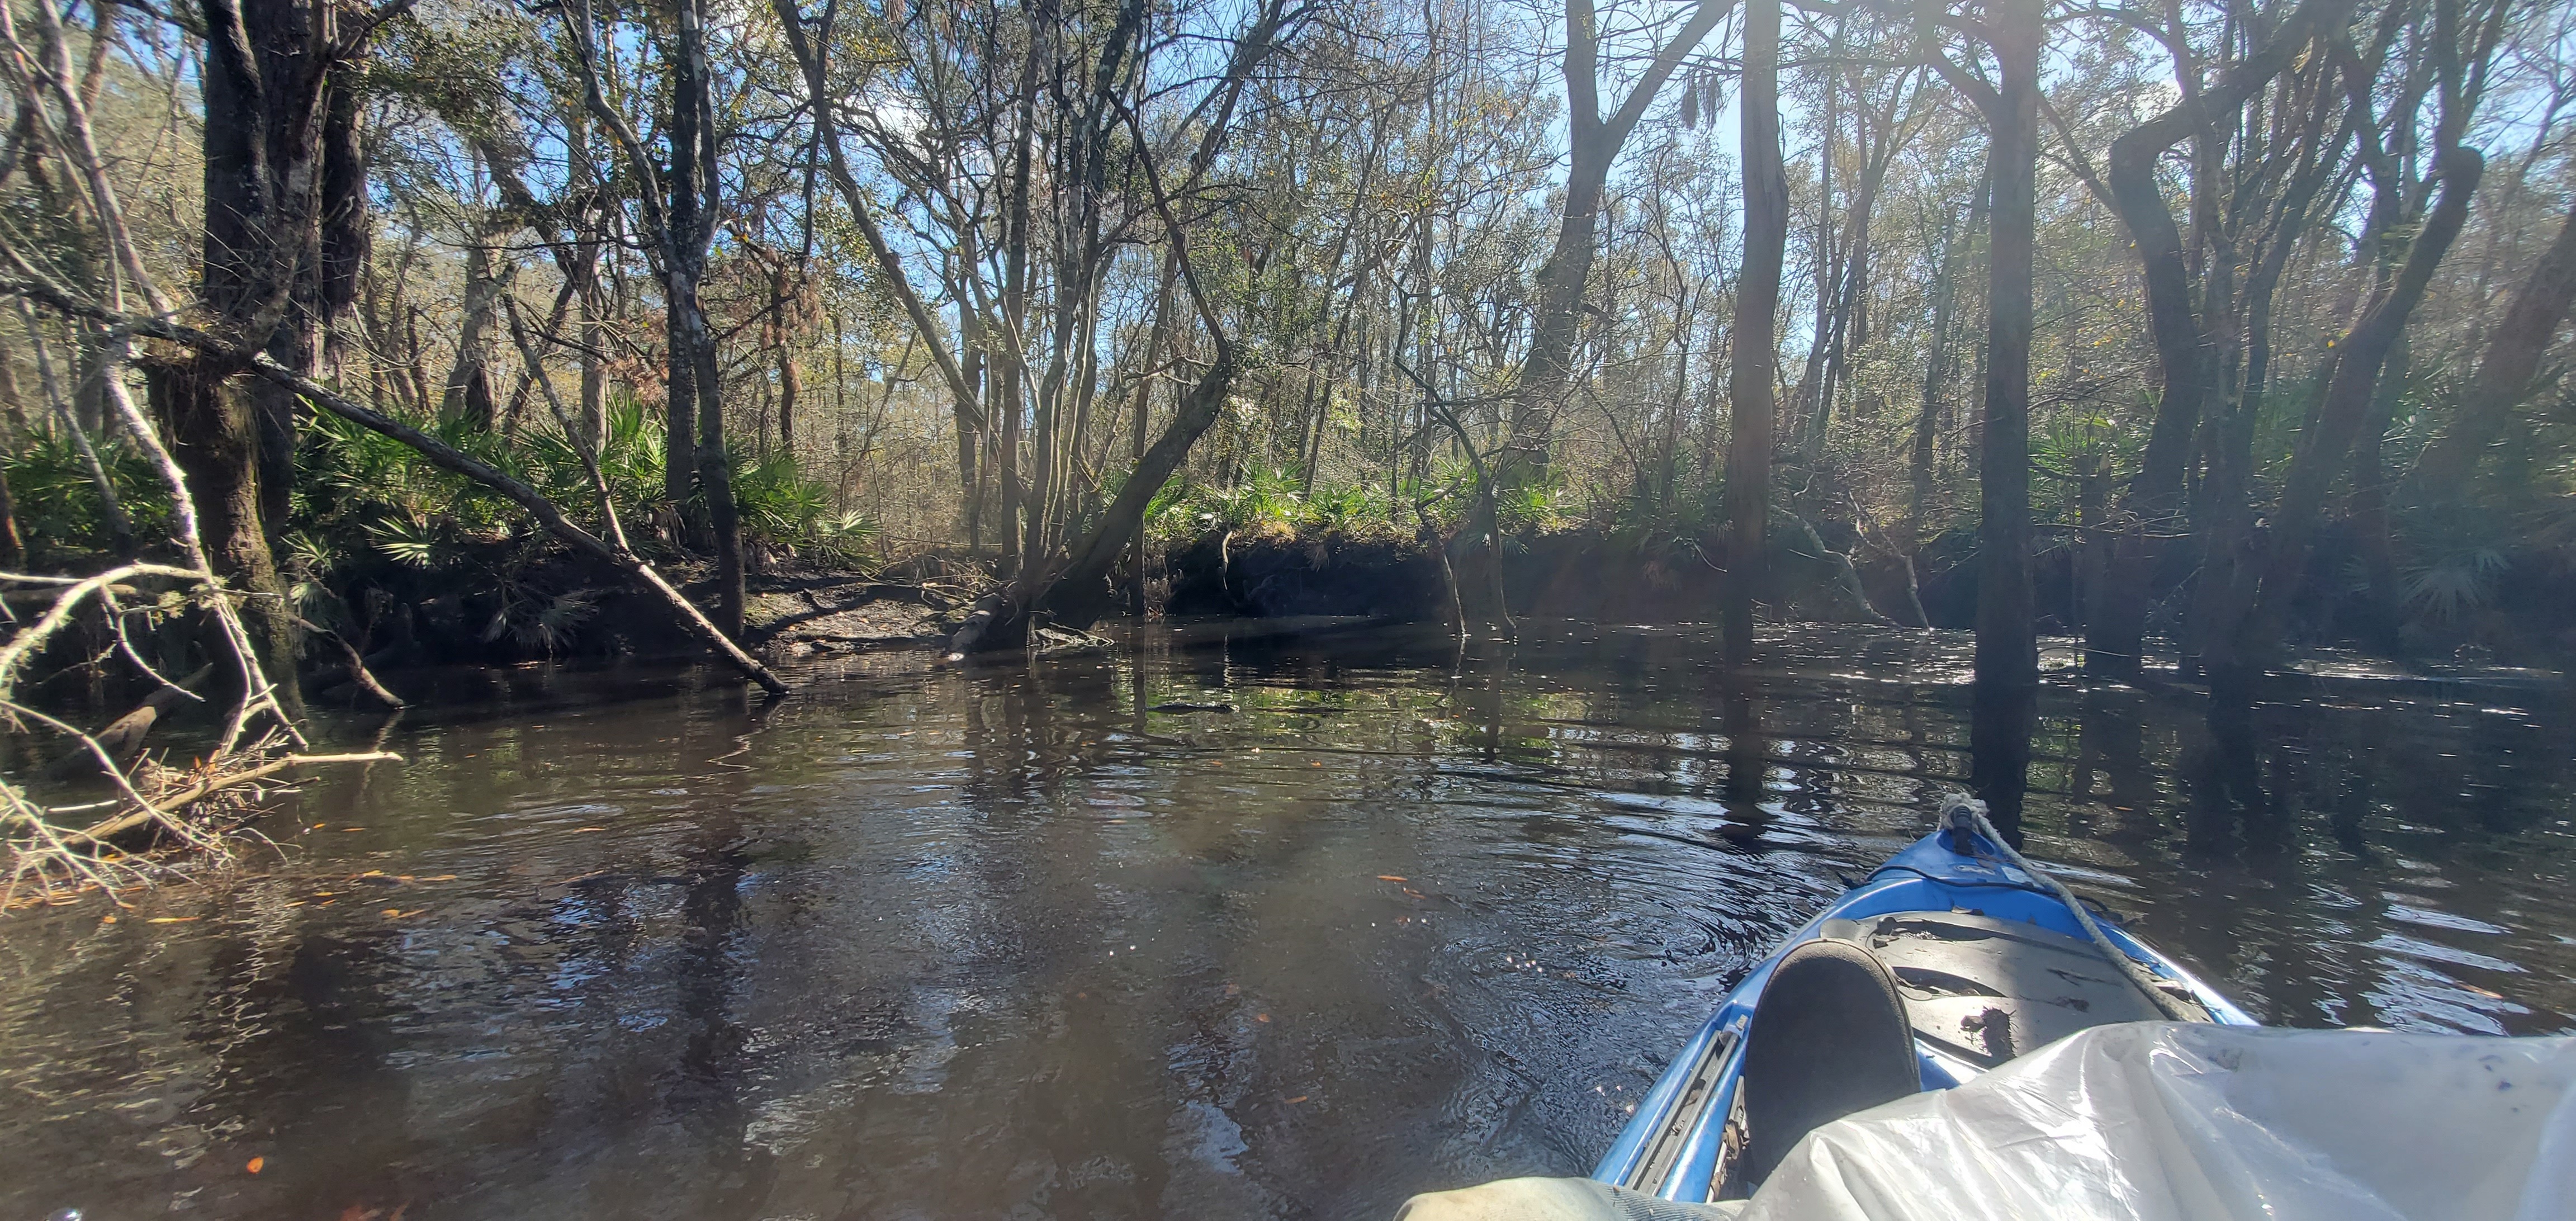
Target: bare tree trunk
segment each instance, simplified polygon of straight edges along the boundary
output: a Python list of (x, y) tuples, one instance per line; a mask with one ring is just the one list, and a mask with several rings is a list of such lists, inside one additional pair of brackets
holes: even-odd
[[(1140, 364), (1145, 371), (1136, 384), (1130, 444), (1131, 470), (1140, 466), (1147, 451), (1153, 387), (1158, 378), (1163, 351), (1169, 342), (1179, 261), (1177, 250), (1167, 252), (1155, 300), (1155, 310)], [(1147, 538), (1145, 521), (1141, 513), (1130, 543), (1131, 563), (1130, 604), (1131, 612), (1142, 616), (1149, 611), (1147, 592)]]
[(605, 369), (600, 356), (600, 346), (606, 337), (595, 285), (591, 285), (578, 295), (580, 344), (580, 434), (595, 452), (606, 448), (609, 430), (605, 400), (606, 384)]
[(1730, 523), (1727, 579), (1723, 592), (1723, 654), (1729, 666), (1749, 665), (1752, 653), (1755, 599), (1767, 586), (1767, 543), (1777, 371), (1776, 321), (1787, 236), (1788, 188), (1781, 154), (1777, 75), (1781, 16), (1778, 0), (1752, 0), (1745, 12), (1741, 125), (1746, 221), (1743, 262), (1735, 304), (1730, 375), (1731, 423), (1726, 494)]
[(2253, 560), (2255, 434), (2272, 377), (2272, 322), (2276, 292), (2282, 275), (2309, 222), (2311, 207), (2339, 163), (2349, 127), (2327, 148), (2322, 132), (2329, 113), (2337, 109), (2325, 84), (2332, 79), (2331, 71), (2320, 74), (2319, 98), (2304, 137), (2311, 151), (2310, 160), (2294, 177), (2280, 205), (2278, 220), (2245, 279), (2243, 311), (2244, 359), (2241, 382), (2233, 395), (2222, 395), (2208, 428), (2207, 465), (2199, 495), (2206, 507), (2200, 526), (2198, 573), (2182, 642), (2181, 671), (2188, 676), (2201, 673), (2206, 645), (2215, 627), (2233, 623), (2251, 589), (2241, 570)]
[(260, 520), (260, 489), (256, 459), (259, 440), (252, 394), (230, 369), (203, 357), (146, 366), (150, 402), (169, 438), (171, 454), (185, 474), (213, 569), (256, 596), (247, 601), (244, 625), (250, 632), (263, 670), (283, 700), (296, 690), (296, 644), (284, 586)]
[[(978, 407), (986, 382), (986, 361), (977, 323), (979, 313), (973, 302), (960, 295), (957, 306), (961, 321), (960, 358), (961, 392), (952, 394), (952, 415), (957, 432), (956, 441), (962, 507), (970, 554), (980, 552), (983, 539), (982, 520), (987, 474), (982, 458), (993, 438)], [(972, 244), (970, 231), (963, 244)]]
[(1877, 112), (1862, 112), (1869, 127), (1860, 177), (1846, 212), (1837, 273), (1831, 281), (1833, 307), (1820, 334), (1824, 351), (1814, 444), (1820, 447), (1840, 388), (1848, 378), (1851, 352), (1867, 344), (1871, 228), (1876, 200), (1892, 160), (1901, 149), (1905, 117), (1900, 113), (1911, 92), (1909, 80), (1900, 79)]
[[(202, 15), (210, 37), (203, 71), (205, 224), (202, 257), (202, 301), (218, 327), (250, 352), (280, 353), (299, 374), (319, 359), (319, 334), (350, 301), (364, 253), (363, 160), (357, 149), (355, 103), (338, 97), (342, 62), (316, 53), (353, 54), (356, 47), (342, 44), (338, 9), (304, 0), (258, 0), (242, 5), (206, 0)], [(213, 570), (249, 592), (245, 626), (286, 714), (299, 715), (293, 614), (268, 540), (285, 522), (262, 519), (284, 509), (284, 489), (262, 485), (292, 477), (293, 403), (276, 400), (239, 379), (247, 364), (201, 352), (145, 371), (194, 503)]]
[[(694, 525), (690, 497), (695, 490), (697, 429), (697, 365), (690, 351), (692, 340), (682, 316), (684, 311), (676, 306), (666, 306), (665, 344), (664, 493), (674, 532), (669, 541), (687, 546)], [(677, 275), (665, 277), (666, 286), (676, 283)]]
[[(1824, 102), (1819, 147), (1817, 210), (1812, 231), (1814, 288), (1812, 336), (1803, 374), (1792, 408), (1797, 418), (1790, 434), (1799, 465), (1812, 469), (1821, 452), (1831, 402), (1823, 392), (1834, 292), (1835, 233), (1833, 225), (1834, 155), (1837, 142), (1841, 90), (1832, 67), (1823, 72)], [(1841, 57), (1846, 23), (1839, 20), (1825, 51), (1830, 61)]]
[(2036, 232), (2035, 174), (2038, 146), (2039, 59), (2045, 16), (2041, 0), (2001, 0), (1989, 8), (1987, 33), (2001, 71), (1995, 93), (1978, 98), (1988, 120), (1991, 192), (1987, 364), (1981, 445), (1978, 601), (1972, 698), (1972, 781), (2002, 830), (2017, 830), (2026, 780), (2038, 680), (2032, 571), (2028, 433), (2030, 361), (2034, 326), (2033, 257)]
[(6, 479), (5, 467), (0, 467), (0, 565), (15, 567), (23, 562), (26, 552), (23, 540), (15, 514), (15, 503)]
[(792, 460), (795, 455), (795, 418), (802, 391), (801, 365), (792, 347), (782, 340), (775, 352), (780, 388), (778, 406), (779, 449)]
[(999, 427), (1001, 449), (998, 466), (1002, 520), (997, 524), (1003, 545), (1002, 566), (1005, 576), (1016, 580), (1024, 575), (1036, 558), (1026, 553), (1023, 534), (1024, 494), (1021, 445), (1026, 402), (1025, 326), (1033, 140), (1035, 133), (1034, 103), (1038, 91), (1037, 54), (1033, 52), (1025, 59), (1018, 97), (1010, 198), (1004, 222), (1003, 273), (1001, 323), (1005, 335), (995, 356), (1000, 363), (999, 393), (996, 408), (1005, 414)]
[(2397, 657), (2404, 653), (2401, 591), (2389, 504), (2389, 477), (2385, 458), (2386, 440), (2408, 380), (2411, 364), (2411, 349), (2402, 331), (2387, 359), (2355, 446), (2344, 519), (2361, 561), (2363, 584), (2359, 593), (2363, 607), (2353, 634), (2380, 656)]
[(498, 421), (498, 407), (491, 384), (490, 366), (500, 299), (507, 291), (515, 269), (504, 262), (496, 269), (493, 247), (502, 234), (493, 231), (500, 222), (476, 224), (467, 244), (456, 360), (447, 379), (441, 401), (442, 416), (463, 419), (477, 431), (490, 431)]
[[(1908, 458), (1909, 491), (1902, 543), (1910, 605), (1921, 628), (1933, 626), (1922, 603), (1918, 562), (1923, 542), (1924, 527), (1936, 489), (1936, 447), (1949, 371), (1952, 318), (1956, 298), (1957, 234), (1945, 220), (1939, 240), (1929, 347), (1919, 408), (1913, 425)], [(1987, 203), (1982, 193), (1968, 224), (1976, 225)]]
[[(714, 621), (728, 637), (739, 639), (744, 629), (745, 581), (743, 543), (730, 475), (716, 340), (698, 296), (717, 219), (720, 165), (701, 0), (679, 0), (673, 61), (674, 166), (692, 163), (686, 173), (674, 171), (673, 225), (678, 249), (670, 281), (675, 333), (672, 363), (676, 370), (684, 358), (694, 367), (697, 482), (717, 563)], [(689, 224), (681, 225), (681, 200), (687, 200)]]
[(423, 311), (414, 304), (403, 311), (403, 340), (407, 351), (404, 366), (406, 374), (405, 381), (415, 408), (424, 412), (428, 411), (433, 400), (429, 392), (426, 371), (426, 350), (419, 333), (419, 321)]
[[(512, 389), (500, 419), (501, 432), (505, 438), (515, 438), (534, 384), (535, 365), (523, 364), (513, 381)], [(543, 333), (551, 338), (561, 334), (572, 303), (579, 291), (578, 281), (567, 277), (557, 294), (544, 323)]]

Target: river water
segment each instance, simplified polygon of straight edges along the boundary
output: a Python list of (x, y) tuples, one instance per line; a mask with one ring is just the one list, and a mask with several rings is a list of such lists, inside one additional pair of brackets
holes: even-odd
[[(812, 662), (794, 699), (767, 706), (703, 669), (641, 668), (448, 674), (403, 718), (335, 726), (351, 742), (381, 741), (409, 762), (323, 777), (263, 826), (283, 845), (212, 882), (150, 894), (111, 921), (102, 902), (5, 917), (0, 933), (0, 1218), (552, 1218), (1385, 1217), (1409, 1192), (1513, 1173), (1583, 1174), (1676, 1046), (1745, 964), (1928, 822), (1965, 770), (1966, 638), (1802, 627), (1767, 639), (1759, 671), (1727, 681), (1708, 631), (1527, 623), (1522, 642), (1457, 649), (1433, 630), (1266, 622), (1143, 624), (1117, 654), (940, 670), (911, 655)], [(2327, 666), (2261, 711), (2259, 741), (2209, 743), (2188, 698), (2049, 679), (2026, 824), (2028, 848), (2272, 1023), (2523, 1034), (2576, 1030), (2576, 792), (2565, 687), (2532, 675), (2433, 680)]]

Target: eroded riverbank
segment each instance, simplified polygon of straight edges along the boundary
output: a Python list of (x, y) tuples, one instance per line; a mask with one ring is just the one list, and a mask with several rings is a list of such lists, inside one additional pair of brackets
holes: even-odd
[[(1733, 972), (1926, 821), (1932, 800), (1965, 773), (1966, 639), (1897, 631), (1791, 628), (1749, 682), (1723, 682), (1706, 632), (1542, 624), (1461, 655), (1433, 628), (1235, 622), (1142, 625), (1120, 653), (939, 670), (906, 653), (808, 659), (796, 699), (766, 707), (714, 673), (661, 668), (451, 673), (381, 736), (408, 764), (319, 779), (269, 828), (287, 849), (206, 887), (168, 890), (109, 924), (102, 904), (10, 917), (0, 1007), (0, 1206), (14, 1216), (407, 1217), (1373, 1216), (1421, 1188), (1519, 1172), (1581, 1173)], [(2250, 753), (2202, 740), (2192, 703), (2053, 683), (2043, 702), (2030, 846), (2271, 1022), (2534, 1033), (2576, 1029), (2575, 773), (2561, 688), (2549, 682), (2389, 680), (2356, 667), (2265, 710)]]

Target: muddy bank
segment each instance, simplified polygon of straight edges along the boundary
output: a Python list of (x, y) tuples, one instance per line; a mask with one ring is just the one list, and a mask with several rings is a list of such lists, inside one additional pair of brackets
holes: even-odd
[[(1330, 532), (1310, 535), (1205, 535), (1167, 553), (1169, 613), (1263, 616), (1360, 615), (1407, 620), (1442, 620), (1452, 612), (1437, 557), (1413, 540)], [(1502, 547), (1503, 588), (1513, 614), (1577, 620), (1675, 623), (1711, 621), (1727, 576), (1721, 547), (1685, 542), (1643, 548), (1588, 529), (1509, 537)], [(1839, 554), (1822, 545), (1774, 554), (1773, 567), (1782, 599), (1774, 611), (1800, 621), (1854, 623), (1903, 621), (1906, 616), (1877, 609), (1887, 604)], [(1457, 558), (1457, 576), (1473, 609), (1487, 581), (1485, 552), (1479, 549)]]
[[(505, 666), (544, 661), (695, 658), (705, 646), (680, 628), (666, 603), (632, 587), (619, 573), (568, 560), (521, 570), (509, 580), (470, 585), (394, 582), (361, 586), (341, 600), (352, 612), (337, 626), (364, 651), (368, 667), (399, 692), (404, 671), (451, 665)], [(756, 653), (779, 659), (875, 650), (929, 648), (943, 642), (959, 609), (980, 588), (969, 570), (931, 556), (872, 573), (794, 568), (746, 578), (744, 644)], [(334, 665), (319, 648), (306, 687), (327, 702), (356, 691), (345, 665)], [(664, 573), (700, 606), (713, 602), (712, 574), (702, 565), (667, 565)]]
[(1265, 617), (1320, 615), (1360, 615), (1412, 620), (1440, 615), (1446, 596), (1435, 560), (1417, 545), (1386, 538), (1359, 538), (1334, 532), (1311, 537), (1206, 535), (1167, 553), (1169, 589), (1165, 610), (1174, 615), (1242, 615)]
[[(1170, 613), (1258, 616), (1361, 615), (1416, 621), (1446, 620), (1452, 612), (1436, 558), (1416, 542), (1387, 535), (1273, 534), (1200, 536), (1165, 553)], [(2296, 646), (2348, 649), (2392, 659), (2567, 668), (2576, 655), (2576, 629), (2562, 609), (2576, 598), (2576, 566), (2527, 565), (2536, 578), (2469, 599), (2443, 613), (2410, 603), (2402, 625), (2351, 576), (2355, 545), (2336, 535), (2326, 540), (2294, 615)], [(1975, 530), (1962, 526), (1926, 540), (1912, 560), (1867, 544), (1846, 525), (1782, 514), (1772, 522), (1772, 588), (1761, 614), (1775, 621), (1972, 629), (1978, 600)], [(1506, 538), (1502, 546), (1502, 584), (1512, 614), (1602, 622), (1685, 623), (1713, 621), (1729, 576), (1723, 541), (1668, 537), (1654, 542), (1589, 527)], [(2034, 558), (2035, 611), (2043, 634), (2080, 635), (2085, 619), (2082, 547), (2067, 536), (2047, 538)], [(2149, 630), (2168, 642), (2181, 637), (2197, 571), (2180, 550), (2154, 580)], [(1473, 615), (1488, 584), (1482, 547), (1457, 557), (1457, 577)], [(2441, 593), (2437, 572), (2416, 574), (2418, 597)]]

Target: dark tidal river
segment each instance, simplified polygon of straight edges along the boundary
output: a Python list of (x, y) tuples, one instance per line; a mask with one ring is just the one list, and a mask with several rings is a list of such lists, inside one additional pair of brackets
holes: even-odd
[[(584, 1218), (1385, 1217), (1410, 1192), (1514, 1173), (1584, 1174), (1665, 1060), (1745, 964), (1928, 822), (1966, 770), (1966, 637), (1803, 627), (1767, 638), (1760, 671), (1726, 682), (1711, 631), (1528, 624), (1519, 645), (1480, 641), (1461, 656), (1435, 630), (1240, 622), (1141, 625), (1119, 654), (933, 671), (918, 655), (813, 662), (775, 707), (705, 670), (642, 667), (410, 676), (419, 709), (331, 726), (342, 742), (381, 741), (409, 762), (323, 776), (264, 826), (283, 846), (206, 883), (154, 892), (111, 921), (101, 900), (0, 919), (0, 1218)], [(2576, 1031), (2576, 789), (2566, 688), (2551, 676), (2430, 679), (2324, 666), (2261, 711), (2257, 741), (2210, 743), (2191, 699), (2049, 679), (2027, 820), (2028, 848), (2272, 1023), (2522, 1034)]]

